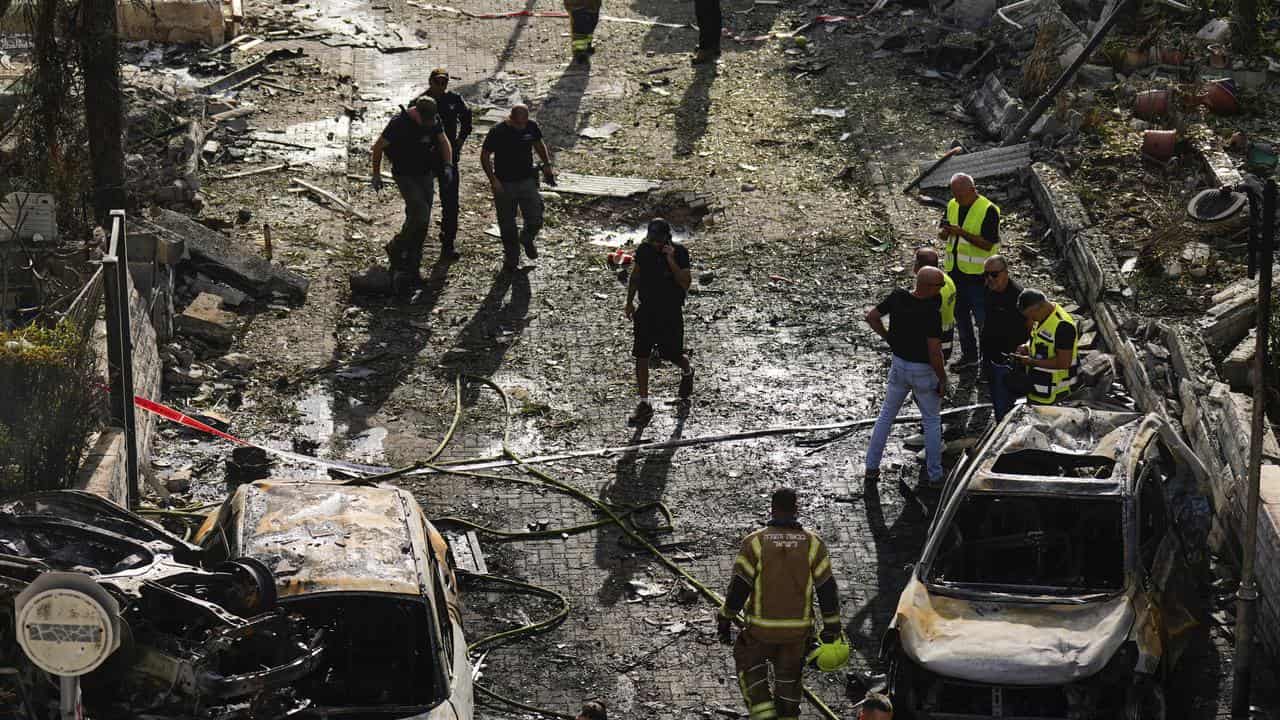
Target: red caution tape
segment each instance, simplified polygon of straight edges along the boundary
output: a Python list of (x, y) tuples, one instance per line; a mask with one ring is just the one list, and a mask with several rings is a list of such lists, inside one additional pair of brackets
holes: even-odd
[(141, 396), (134, 396), (135, 406), (171, 421), (230, 441), (245, 446), (253, 446), (253, 444), (219, 430), (166, 406), (160, 404)]

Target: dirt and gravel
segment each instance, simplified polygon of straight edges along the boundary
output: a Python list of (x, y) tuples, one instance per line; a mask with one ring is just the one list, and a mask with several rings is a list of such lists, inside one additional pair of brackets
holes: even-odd
[[(402, 467), (433, 452), (454, 419), (456, 375), (489, 378), (505, 390), (513, 406), (509, 417), (495, 393), (476, 382), (464, 382), (462, 420), (441, 461), (495, 455), (508, 426), (513, 450), (531, 454), (874, 416), (882, 393), (887, 351), (860, 320), (864, 309), (907, 280), (913, 247), (933, 241), (939, 212), (899, 193), (921, 160), (937, 156), (956, 139), (973, 149), (983, 143), (954, 112), (971, 83), (920, 78), (929, 10), (896, 4), (868, 18), (817, 28), (803, 47), (788, 39), (728, 40), (718, 65), (689, 67), (695, 30), (604, 21), (590, 68), (567, 65), (567, 21), (559, 18), (474, 19), (406, 0), (326, 0), (282, 4), (247, 1), (248, 30), (330, 31), (327, 39), (271, 40), (254, 49), (303, 48), (305, 57), (276, 64), (275, 80), (299, 94), (249, 84), (235, 95), (259, 108), (249, 121), (257, 134), (315, 148), (264, 147), (206, 169), (202, 220), (219, 226), (246, 250), (260, 248), (268, 225), (275, 258), (312, 280), (306, 303), (298, 306), (260, 303), (240, 312), (234, 349), (258, 360), (245, 386), (169, 396), (176, 406), (225, 422), (233, 433), (273, 447), (351, 461)], [(784, 482), (800, 489), (804, 517), (831, 545), (856, 671), (879, 672), (878, 644), (925, 533), (916, 461), (899, 443), (913, 429), (899, 428), (891, 442), (885, 481), (864, 491), (860, 473), (865, 431), (811, 455), (787, 438), (590, 458), (548, 467), (558, 478), (618, 506), (664, 501), (675, 529), (655, 536), (682, 566), (717, 591), (726, 585), (737, 540), (763, 521), (770, 490)], [(729, 653), (715, 642), (711, 606), (685, 597), (672, 575), (615, 530), (605, 529), (548, 540), (484, 544), (490, 570), (553, 588), (571, 601), (569, 621), (548, 635), (489, 653), (482, 681), (526, 702), (568, 713), (584, 698), (604, 697), (621, 717), (743, 717)], [(424, 269), (429, 285), (410, 302), (350, 295), (348, 276), (386, 258), (381, 248), (400, 225), (399, 197), (369, 188), (368, 150), (395, 107), (420, 91), (434, 66), (447, 66), (478, 114), (518, 97), (530, 102), (563, 171), (659, 179), (660, 190), (628, 200), (551, 197), (537, 263), (507, 279), (494, 279), (500, 258), (488, 188), (478, 164), (481, 124), (462, 154), (461, 262)], [(659, 213), (687, 231), (696, 280), (684, 314), (698, 382), (688, 417), (675, 416), (675, 373), (664, 367), (653, 375), (658, 415), (643, 431), (623, 424), (634, 402), (629, 329), (622, 317), (625, 287), (592, 240), (599, 232), (637, 227)], [(433, 475), (402, 479), (433, 517), (456, 516), (507, 530), (577, 525), (596, 517), (581, 501), (524, 484), (503, 480)], [(1069, 302), (1066, 272), (1023, 183), (1012, 179), (982, 186), (1003, 209), (1004, 249), (1019, 280)], [(190, 466), (194, 487), (174, 502), (217, 502), (225, 493), (225, 445), (167, 428), (161, 432), (159, 479)], [(820, 13), (856, 17), (872, 3), (757, 3), (726, 1), (726, 26), (742, 39), (796, 27)], [(1213, 717), (1226, 684), (1229, 646), (1220, 630), (1205, 629), (1179, 709), (1187, 717)], [(468, 601), (468, 631), (478, 636), (544, 616), (554, 605), (479, 589)], [(608, 15), (691, 24), (690, 2), (605, 3)], [(326, 187), (374, 219), (367, 224), (289, 189), (292, 176)], [(838, 713), (850, 713), (841, 679), (810, 675), (811, 685)], [(390, 54), (366, 45), (399, 29), (397, 37), (429, 47)], [(971, 375), (953, 378), (952, 406), (982, 400)], [(981, 431), (989, 416), (979, 412), (947, 428), (952, 439)], [(287, 169), (228, 181), (220, 175), (286, 161)], [(459, 0), (454, 7), (474, 12), (511, 10), (494, 0)], [(604, 141), (581, 138), (577, 131), (613, 122), (622, 128)], [(907, 47), (885, 53), (876, 40), (904, 32)], [(299, 463), (276, 473), (318, 478), (322, 470)], [(843, 120), (812, 115), (814, 107), (847, 109)], [(559, 11), (550, 0), (526, 0), (526, 10)], [(517, 716), (494, 705), (482, 717)], [(1104, 178), (1098, 161), (1083, 171)]]

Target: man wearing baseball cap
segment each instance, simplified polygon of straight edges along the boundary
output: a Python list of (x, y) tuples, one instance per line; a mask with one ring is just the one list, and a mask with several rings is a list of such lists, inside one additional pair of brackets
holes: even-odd
[(372, 148), (372, 185), (377, 192), (382, 189), (381, 163), (384, 152), (391, 160), (393, 177), (405, 203), (405, 220), (398, 235), (386, 246), (391, 266), (394, 290), (398, 294), (406, 294), (413, 285), (421, 283), (421, 262), (423, 247), (428, 231), (434, 190), (432, 181), (436, 166), (446, 182), (451, 182), (455, 170), (451, 145), (439, 122), (436, 101), (427, 95), (416, 99), (408, 109), (403, 109), (388, 124)]
[(452, 148), (452, 160), (454, 167), (451, 182), (447, 182), (443, 173), (437, 175), (439, 187), (441, 208), (440, 233), (441, 259), (450, 262), (460, 259), (461, 255), (456, 249), (456, 240), (458, 227), (460, 172), (460, 158), (463, 144), (472, 132), (472, 112), (461, 95), (448, 90), (450, 76), (446, 68), (435, 68), (429, 74), (429, 85), (424, 94), (436, 101), (441, 124)]
[[(691, 284), (691, 261), (687, 247), (673, 242), (671, 226), (664, 218), (654, 218), (648, 225), (646, 238), (636, 250), (628, 285), (624, 315), (633, 322), (633, 351), (639, 403), (627, 422), (634, 426), (642, 426), (652, 418), (653, 408), (649, 398), (649, 360), (652, 349), (657, 347), (660, 357), (677, 365), (682, 371), (678, 398), (687, 403), (693, 388), (693, 371), (683, 347), (684, 336), (682, 311), (686, 293)], [(634, 303), (637, 293), (640, 299), (639, 308)]]

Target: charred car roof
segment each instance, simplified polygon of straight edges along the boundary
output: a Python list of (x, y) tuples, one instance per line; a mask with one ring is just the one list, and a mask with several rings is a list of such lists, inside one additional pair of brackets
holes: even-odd
[(285, 598), (334, 592), (421, 595), (427, 584), (425, 519), (409, 493), (392, 487), (313, 482), (284, 482), (265, 480), (241, 486), (201, 531), (201, 538), (214, 531), (215, 524), (233, 537), (226, 538), (238, 553), (262, 559), (276, 576), (279, 596)]
[(1039, 406), (1023, 405), (1012, 411), (1013, 421), (1002, 423), (979, 450), (979, 461), (962, 490), (967, 493), (1034, 494), (1114, 496), (1132, 494), (1140, 459), (1138, 453), (1144, 446), (1138, 438), (1158, 431), (1158, 419), (1138, 413), (1095, 410), (1085, 407)]

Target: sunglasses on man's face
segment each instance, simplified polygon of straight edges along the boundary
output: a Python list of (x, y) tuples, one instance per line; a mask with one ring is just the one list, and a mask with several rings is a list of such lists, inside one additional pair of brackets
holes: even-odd
[(995, 279), (999, 277), (1005, 270), (1001, 268), (1000, 270), (990, 271), (985, 271), (984, 274), (987, 278)]

